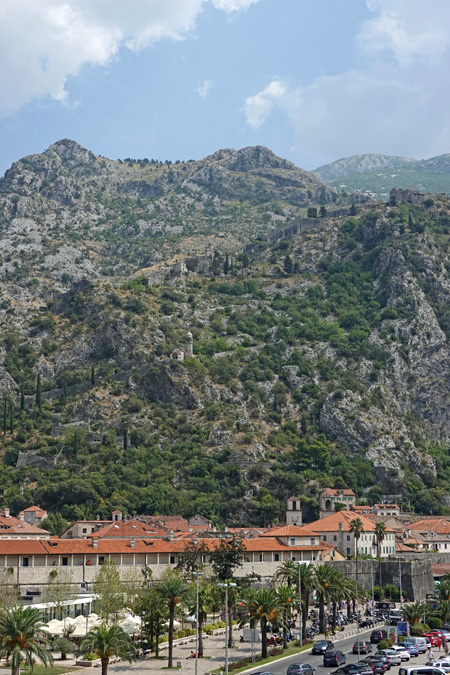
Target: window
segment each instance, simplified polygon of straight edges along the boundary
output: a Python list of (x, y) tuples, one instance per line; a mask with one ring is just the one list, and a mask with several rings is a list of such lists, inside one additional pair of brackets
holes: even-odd
[(91, 533), (95, 532), (95, 528), (93, 526), (91, 529)]
[(290, 545), (293, 546), (295, 545), (295, 538), (290, 538)]
[(351, 539), (350, 535), (347, 535), (347, 541), (350, 541)]
[(323, 535), (322, 538), (323, 541), (327, 541), (327, 536), (325, 535)]
[(347, 555), (350, 555), (351, 552), (349, 547), (347, 547)]
[(337, 535), (333, 535), (333, 541), (337, 541)]
[(105, 562), (105, 560), (104, 556), (99, 556), (98, 560), (98, 564), (101, 565)]
[(83, 534), (86, 534), (87, 532), (87, 528), (83, 528), (82, 531)]
[(62, 557), (62, 566), (68, 566), (68, 557)]
[(170, 564), (175, 564), (176, 560), (175, 562), (175, 557), (174, 555), (170, 555), (170, 561), (169, 559)]
[(311, 538), (310, 541), (310, 545), (314, 546), (316, 543), (315, 538)]
[(23, 557), (22, 560), (22, 566), (27, 567), (29, 566), (29, 557)]
[(264, 553), (260, 553), (259, 556), (259, 561), (262, 562), (264, 561)]
[(274, 556), (274, 561), (277, 562), (280, 560), (280, 555), (279, 553), (275, 553)]

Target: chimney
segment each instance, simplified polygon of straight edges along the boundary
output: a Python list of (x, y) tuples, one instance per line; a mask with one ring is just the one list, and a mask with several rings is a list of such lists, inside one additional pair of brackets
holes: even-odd
[(93, 537), (92, 540), (92, 547), (94, 548), (98, 548), (98, 539), (97, 537)]
[(5, 517), (8, 518), (10, 517), (10, 511), (9, 507), (6, 507), (4, 510)]
[(172, 530), (170, 530), (168, 538), (171, 543), (174, 541), (174, 531)]
[(130, 539), (130, 547), (134, 549), (135, 547), (135, 539)]

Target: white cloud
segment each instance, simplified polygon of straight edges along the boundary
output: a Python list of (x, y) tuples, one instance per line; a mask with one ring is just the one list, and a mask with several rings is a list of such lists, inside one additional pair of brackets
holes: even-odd
[(273, 107), (284, 111), (293, 129), (294, 139), (294, 150), (306, 169), (341, 157), (365, 152), (410, 155), (420, 158), (448, 152), (450, 141), (447, 112), (450, 106), (450, 91), (447, 86), (450, 63), (450, 3), (446, 0), (429, 0), (425, 8), (423, 0), (367, 0), (366, 5), (374, 15), (362, 24), (355, 39), (357, 67), (333, 76), (320, 76), (308, 85), (288, 88), (279, 96), (267, 96), (266, 90), (245, 100), (245, 113), (248, 124), (256, 128), (266, 121)]
[(279, 80), (272, 80), (266, 88), (254, 95), (247, 97), (244, 105), (244, 109), (247, 123), (255, 129), (260, 127), (268, 118), (276, 100), (283, 96), (286, 92), (286, 88)]
[(208, 94), (211, 88), (212, 84), (210, 80), (209, 79), (205, 79), (202, 83), (197, 86), (196, 91), (196, 92), (200, 97), (205, 98)]
[(162, 39), (181, 40), (193, 33), (198, 16), (209, 1), (218, 9), (229, 14), (245, 9), (258, 0), (162, 0), (93, 0), (2, 0), (0, 7), (0, 91), (0, 117), (5, 117), (33, 99), (48, 96), (61, 101), (67, 98), (66, 83), (68, 76), (76, 76), (85, 65), (104, 66), (110, 62), (123, 47), (138, 51)]

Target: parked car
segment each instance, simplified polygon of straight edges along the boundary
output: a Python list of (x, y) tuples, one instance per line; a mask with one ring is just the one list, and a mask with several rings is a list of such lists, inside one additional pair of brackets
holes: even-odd
[(365, 661), (360, 661), (355, 664), (358, 669), (358, 672), (362, 675), (373, 675), (373, 671), (370, 663), (369, 663)]
[(410, 653), (400, 645), (392, 645), (391, 649), (395, 650), (398, 654), (400, 657), (402, 661), (409, 661), (411, 657)]
[(406, 641), (402, 643), (401, 642), (401, 646), (405, 648), (410, 654), (413, 658), (419, 655), (419, 648), (416, 644)]
[(445, 671), (439, 668), (432, 666), (417, 666), (412, 667), (401, 667), (398, 672), (398, 675), (445, 675)]
[(440, 660), (438, 661), (429, 661), (425, 664), (428, 666), (432, 666), (443, 670), (447, 673), (450, 673), (450, 662), (447, 660)]
[(371, 644), (375, 644), (384, 639), (387, 638), (387, 634), (386, 630), (382, 629), (376, 629), (371, 632), (370, 639)]
[(334, 649), (330, 649), (325, 651), (323, 657), (323, 666), (339, 666), (346, 663), (346, 659), (345, 655), (342, 651)]
[(367, 654), (372, 652), (372, 646), (370, 642), (366, 641), (356, 641), (353, 645), (353, 646), (352, 650), (353, 654)]
[(306, 663), (300, 664), (290, 664), (287, 670), (287, 675), (315, 675), (315, 668), (310, 665)]
[(386, 661), (381, 658), (377, 657), (378, 658), (372, 657), (368, 657), (365, 661), (370, 665), (374, 674), (379, 675), (384, 675), (385, 672), (390, 669), (390, 664)]
[(421, 635), (421, 637), (423, 637), (428, 641), (431, 646), (438, 646), (439, 640), (438, 636), (433, 633), (429, 632)]
[(322, 655), (328, 650), (333, 650), (334, 648), (334, 644), (332, 641), (328, 640), (319, 640), (313, 645), (311, 654), (317, 654)]
[(374, 655), (375, 657), (378, 656), (386, 656), (390, 659), (391, 666), (400, 665), (401, 663), (401, 659), (398, 653), (394, 650), (389, 648), (389, 649), (378, 650)]
[(364, 659), (364, 660), (372, 665), (374, 661), (380, 661), (383, 663), (383, 667), (385, 671), (390, 669), (391, 667), (391, 663), (389, 658), (385, 655), (381, 656), (369, 656)]

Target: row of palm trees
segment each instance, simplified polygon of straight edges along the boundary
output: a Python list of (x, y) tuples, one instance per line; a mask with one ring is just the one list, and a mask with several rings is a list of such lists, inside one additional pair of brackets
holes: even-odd
[[(47, 649), (47, 641), (40, 629), (42, 625), (38, 609), (30, 607), (14, 607), (3, 609), (0, 613), (0, 658), (6, 658), (11, 664), (11, 675), (20, 675), (20, 668), (23, 660), (28, 666), (31, 673), (36, 659), (46, 665), (53, 665), (53, 656)], [(95, 653), (101, 661), (102, 675), (107, 675), (108, 666), (110, 658), (115, 655), (132, 659), (134, 650), (132, 642), (127, 634), (118, 625), (110, 625), (102, 624), (91, 629), (82, 641), (80, 647), (82, 653), (91, 652)]]

